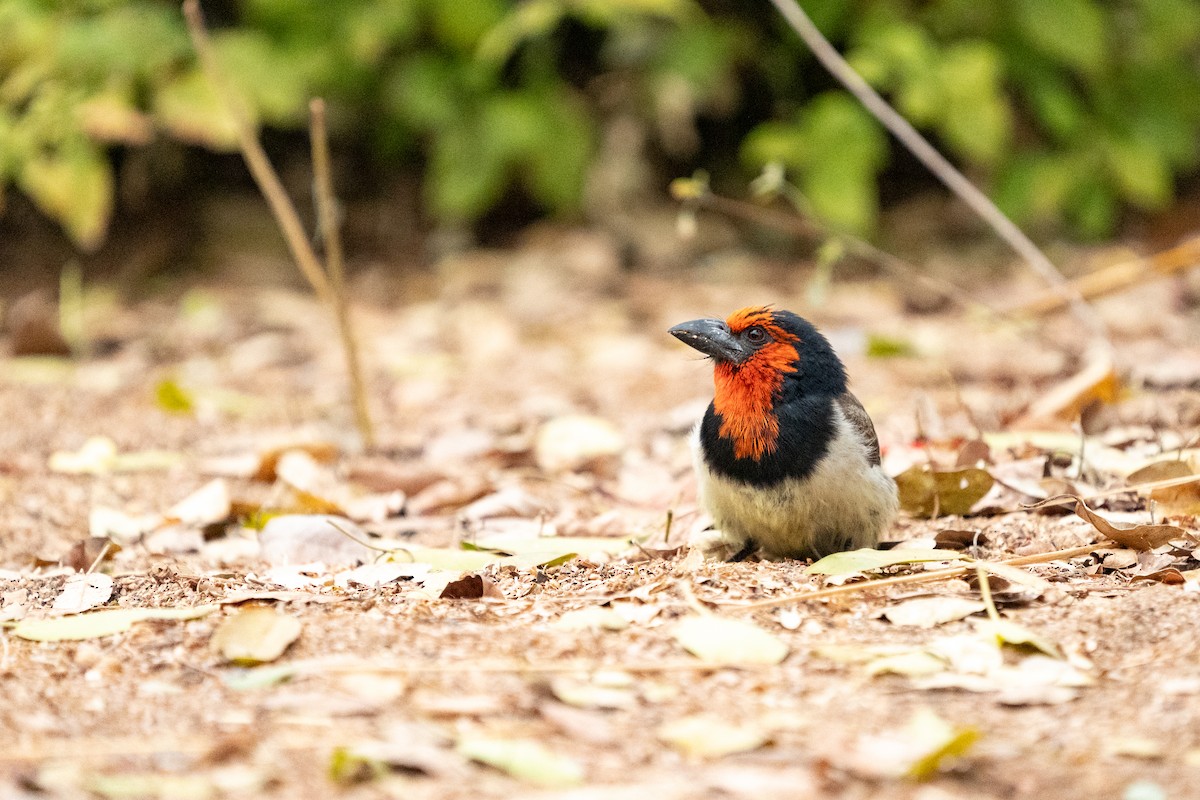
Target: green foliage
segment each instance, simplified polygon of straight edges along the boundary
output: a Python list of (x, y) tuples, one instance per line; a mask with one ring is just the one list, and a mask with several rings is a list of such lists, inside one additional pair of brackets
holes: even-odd
[[(766, 7), (751, 15), (736, 4), (708, 14), (693, 0), (244, 0), (219, 6), (233, 18), (214, 17), (214, 43), (242, 104), (258, 125), (302, 129), (310, 96), (321, 94), (331, 102), (335, 135), (369, 144), (378, 158), (423, 165), (427, 208), (438, 221), (469, 225), (516, 187), (550, 213), (575, 213), (607, 122), (616, 117), (637, 119), (658, 154), (743, 184), (766, 163), (790, 172), (811, 211), (839, 230), (870, 234), (878, 218), (878, 183), (896, 147), (850, 96), (832, 85), (792, 33)], [(1125, 207), (1156, 210), (1171, 202), (1174, 179), (1200, 166), (1200, 6), (1192, 0), (1022, 0), (982, 2), (975, 0), (806, 0), (805, 7), (865, 78), (952, 158), (967, 168), (1020, 223), (1068, 225), (1095, 236), (1109, 232)], [(0, 187), (15, 185), (87, 250), (102, 242), (116, 191), (110, 148), (146, 146), (156, 137), (222, 151), (236, 147), (232, 117), (195, 62), (176, 0), (2, 0), (0, 9)], [(728, 166), (737, 148), (744, 171), (730, 176)], [(698, 123), (717, 135), (701, 146)]]

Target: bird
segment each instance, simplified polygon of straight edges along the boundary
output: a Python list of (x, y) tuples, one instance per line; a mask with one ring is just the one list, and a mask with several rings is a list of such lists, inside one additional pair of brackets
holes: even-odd
[(827, 339), (808, 320), (788, 311), (767, 306), (741, 308), (724, 320), (709, 318), (687, 321), (670, 328), (668, 333), (713, 360), (714, 398), (693, 431), (692, 443), (700, 500), (719, 533), (707, 550), (739, 548), (731, 560), (741, 560), (758, 551), (766, 558), (816, 559), (835, 552), (876, 546), (899, 509), (896, 484), (882, 469), (879, 443), (873, 422), (858, 399), (849, 391), (846, 369)]

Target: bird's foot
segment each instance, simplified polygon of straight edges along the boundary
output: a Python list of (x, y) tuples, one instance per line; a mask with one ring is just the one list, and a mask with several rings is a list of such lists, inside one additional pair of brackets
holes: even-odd
[(709, 529), (693, 535), (689, 542), (690, 547), (700, 551), (705, 560), (742, 561), (758, 550), (758, 546), (754, 541), (731, 535), (717, 529)]

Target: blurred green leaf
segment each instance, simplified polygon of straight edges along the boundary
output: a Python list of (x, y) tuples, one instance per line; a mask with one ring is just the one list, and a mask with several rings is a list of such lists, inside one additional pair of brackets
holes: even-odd
[(46, 214), (60, 221), (75, 243), (84, 250), (94, 250), (101, 243), (111, 215), (113, 199), (113, 172), (106, 156), (97, 146), (77, 142), (67, 148), (52, 152), (41, 152), (25, 161), (18, 176), (18, 185)]
[(1151, 145), (1130, 139), (1119, 141), (1108, 141), (1106, 151), (1107, 161), (1117, 187), (1125, 199), (1142, 208), (1154, 209), (1163, 207), (1172, 197), (1172, 182), (1169, 169), (1162, 157)]
[(154, 96), (155, 118), (172, 136), (186, 142), (202, 145), (214, 150), (231, 151), (237, 148), (237, 126), (234, 117), (212, 84), (203, 73), (196, 69), (172, 78), (158, 88)]
[(1024, 37), (1036, 48), (1067, 65), (1087, 74), (1096, 74), (1102, 69), (1109, 54), (1108, 31), (1102, 9), (1092, 0), (1014, 0), (1012, 6), (1018, 28)]

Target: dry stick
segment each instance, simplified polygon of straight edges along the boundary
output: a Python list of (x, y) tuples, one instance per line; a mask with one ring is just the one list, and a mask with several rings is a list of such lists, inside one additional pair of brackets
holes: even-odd
[[(744, 609), (762, 609), (802, 602), (858, 593), (863, 591), (905, 584), (923, 583), (958, 577), (972, 571), (976, 566), (972, 565), (953, 567), (834, 587), (783, 597), (745, 603), (734, 602), (718, 603), (723, 606)], [(1041, 554), (1012, 558), (997, 563), (1007, 566), (1023, 566), (1082, 556), (1106, 547), (1119, 545), (1102, 541), (1097, 543)]]
[(310, 103), (311, 143), (319, 223), (325, 247), (326, 264), (333, 297), (333, 304), (348, 369), (357, 425), (366, 449), (373, 449), (375, 442), (373, 425), (370, 416), (359, 356), (358, 343), (350, 319), (345, 287), (345, 274), (341, 239), (335, 203), (324, 100), (315, 97)]
[[(1090, 299), (1110, 294), (1143, 282), (1149, 278), (1165, 277), (1200, 264), (1200, 237), (1194, 237), (1172, 248), (1150, 256), (1127, 261), (1104, 268), (1083, 276), (1073, 281), (1073, 286), (1083, 298)], [(1014, 312), (1031, 315), (1046, 315), (1062, 309), (1067, 302), (1061, 294), (1051, 294), (1012, 309)]]
[(217, 89), (219, 97), (223, 100), (234, 121), (240, 151), (256, 183), (266, 199), (296, 263), (320, 299), (332, 307), (334, 302), (330, 285), (319, 260), (309, 242), (299, 217), (259, 141), (249, 115), (241, 103), (240, 96), (228, 83), (217, 58), (204, 22), (198, 0), (184, 0), (183, 9), (191, 39), (205, 73)]
[(1103, 322), (1039, 248), (982, 192), (977, 188), (943, 156), (902, 116), (889, 105), (849, 64), (817, 28), (795, 0), (771, 0), (772, 3), (825, 67), (940, 180), (973, 210), (1063, 297), (1076, 317), (1111, 354), (1113, 347)]

